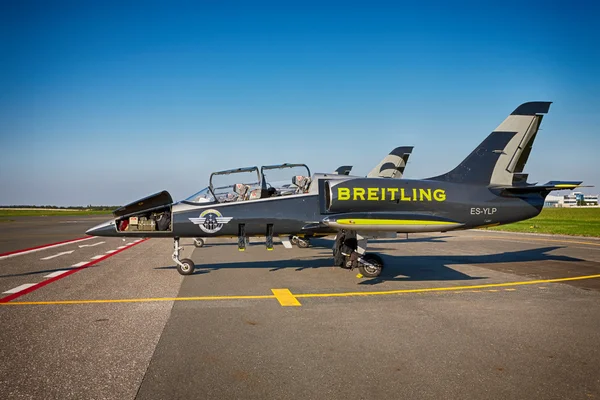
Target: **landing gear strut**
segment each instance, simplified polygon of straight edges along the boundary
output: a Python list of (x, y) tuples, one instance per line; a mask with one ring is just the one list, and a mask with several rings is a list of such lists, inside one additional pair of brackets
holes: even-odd
[(367, 245), (367, 239), (359, 235), (354, 231), (341, 231), (336, 238), (333, 249), (334, 265), (353, 270), (357, 267), (362, 275), (370, 278), (379, 276), (381, 274), (384, 264), (380, 256), (373, 253), (365, 253)]
[(174, 240), (174, 250), (172, 258), (176, 264), (178, 272), (182, 275), (190, 275), (194, 273), (195, 265), (191, 259), (179, 259), (179, 252), (184, 248), (179, 246), (179, 239), (177, 236)]

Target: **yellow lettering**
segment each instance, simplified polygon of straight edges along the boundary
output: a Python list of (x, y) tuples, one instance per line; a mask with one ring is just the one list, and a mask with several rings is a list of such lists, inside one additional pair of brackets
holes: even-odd
[(349, 200), (350, 198), (350, 189), (348, 188), (338, 188), (338, 200)]
[(353, 191), (354, 193), (353, 200), (357, 200), (360, 197), (361, 200), (365, 200), (365, 196), (364, 198), (365, 193), (365, 189), (361, 188), (354, 188)]
[(385, 188), (381, 188), (381, 200), (385, 200), (385, 193), (386, 189)]
[(416, 188), (414, 188), (412, 190), (413, 194), (413, 198), (416, 202), (417, 198), (417, 192)]
[(434, 198), (437, 202), (438, 201), (442, 202), (446, 200), (446, 195), (445, 190), (441, 189), (436, 189), (433, 193)]
[(397, 191), (398, 193), (398, 188), (389, 188), (387, 189), (390, 194), (391, 198), (391, 200), (395, 200), (396, 196)]
[(411, 198), (409, 197), (405, 197), (405, 189), (403, 188), (400, 189), (401, 193), (401, 197), (400, 200), (403, 201), (411, 201)]
[(378, 188), (368, 188), (368, 200), (378, 200), (377, 196)]
[(432, 196), (431, 189), (419, 189), (419, 193), (420, 201), (422, 201), (425, 199), (429, 200), (427, 201), (432, 201)]

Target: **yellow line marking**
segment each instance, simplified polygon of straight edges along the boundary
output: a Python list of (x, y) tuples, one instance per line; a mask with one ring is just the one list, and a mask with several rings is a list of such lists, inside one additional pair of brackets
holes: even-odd
[(279, 302), (281, 306), (301, 306), (301, 304), (288, 289), (271, 289), (275, 297)]
[(504, 289), (504, 291), (516, 291), (516, 289)]
[[(486, 237), (486, 239), (499, 240), (518, 241), (522, 241), (522, 240), (526, 241), (549, 242), (567, 243), (582, 244), (596, 246), (600, 246), (600, 243), (586, 242), (567, 240), (545, 239), (524, 238), (518, 237), (518, 239), (513, 237), (501, 236), (495, 237)], [(471, 238), (477, 238), (481, 239), (481, 237), (475, 236), (465, 236)]]
[(488, 290), (488, 292), (497, 292), (500, 290), (493, 289), (492, 290)]
[[(367, 292), (352, 292), (330, 293), (289, 294), (290, 298), (299, 299), (297, 298), (341, 297), (354, 297), (365, 296), (388, 295), (412, 293), (421, 294), (431, 292), (441, 292), (462, 291), (481, 292), (475, 289), (481, 289), (542, 284), (547, 283), (553, 283), (600, 278), (600, 274), (591, 275), (540, 280), (485, 284), (479, 285), (447, 287), (411, 289), (405, 289), (385, 291)], [(48, 305), (71, 304), (110, 303), (158, 302), (163, 301), (203, 301), (228, 300), (278, 299), (282, 296), (289, 295), (286, 293), (281, 293), (274, 294), (276, 290), (290, 291), (287, 289), (272, 289), (274, 295), (250, 295), (228, 296), (208, 296), (169, 298), (143, 298), (121, 299), (89, 300), (43, 301), (17, 302), (0, 303), (0, 306), (23, 305)]]

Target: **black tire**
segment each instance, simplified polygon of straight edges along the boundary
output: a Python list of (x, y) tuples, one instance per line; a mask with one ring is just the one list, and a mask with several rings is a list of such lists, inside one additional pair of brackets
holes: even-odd
[(195, 237), (194, 242), (195, 247), (199, 248), (204, 247), (205, 243), (203, 239), (201, 238), (196, 238)]
[(371, 253), (368, 253), (361, 257), (370, 263), (375, 265), (377, 267), (372, 267), (364, 265), (361, 265), (359, 268), (360, 273), (365, 277), (373, 278), (379, 276), (381, 273), (384, 265), (383, 261), (379, 255)]
[(181, 262), (187, 268), (183, 268), (179, 265), (177, 265), (177, 271), (182, 275), (190, 275), (194, 273), (195, 266), (193, 261), (189, 259), (182, 259)]
[(345, 260), (345, 256), (341, 253), (340, 248), (343, 242), (344, 238), (345, 237), (339, 234), (338, 234), (335, 241), (333, 248), (333, 251), (334, 265), (340, 267), (344, 266)]
[(290, 238), (290, 242), (294, 245), (298, 245), (298, 237), (294, 236), (291, 236)]
[(310, 246), (310, 242), (307, 240), (298, 240), (298, 242), (297, 244), (299, 248), (308, 248)]

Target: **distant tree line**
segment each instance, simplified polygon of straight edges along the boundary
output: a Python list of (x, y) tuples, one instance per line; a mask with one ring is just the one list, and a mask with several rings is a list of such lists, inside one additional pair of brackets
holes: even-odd
[(102, 205), (98, 206), (91, 205), (83, 206), (67, 206), (41, 205), (2, 205), (0, 208), (33, 208), (56, 209), (63, 209), (67, 210), (76, 209), (81, 209), (97, 211), (111, 211), (116, 209), (121, 206), (106, 206)]

